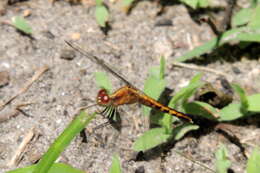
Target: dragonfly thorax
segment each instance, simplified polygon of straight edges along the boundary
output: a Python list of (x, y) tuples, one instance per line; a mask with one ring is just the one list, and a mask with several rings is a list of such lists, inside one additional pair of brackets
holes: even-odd
[(97, 104), (99, 104), (101, 106), (107, 106), (111, 104), (111, 100), (109, 95), (107, 91), (108, 90), (102, 89), (98, 92), (97, 97)]

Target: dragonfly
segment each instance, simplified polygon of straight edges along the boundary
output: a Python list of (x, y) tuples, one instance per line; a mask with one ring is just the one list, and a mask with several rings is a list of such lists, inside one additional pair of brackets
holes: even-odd
[(125, 83), (125, 86), (121, 87), (111, 94), (110, 95), (106, 89), (101, 89), (98, 93), (96, 99), (98, 105), (100, 106), (104, 106), (106, 108), (100, 113), (105, 113), (110, 112), (107, 118), (111, 118), (114, 113), (115, 113), (118, 106), (137, 103), (147, 106), (162, 112), (165, 113), (169, 114), (185, 121), (188, 122), (192, 123), (193, 122), (191, 117), (190, 117), (186, 114), (178, 111), (165, 105), (164, 105), (152, 98), (147, 95), (132, 84), (124, 77), (115, 71), (107, 64), (102, 60), (98, 58), (98, 57), (87, 52), (80, 47), (68, 41), (65, 41), (70, 47), (77, 51), (81, 54), (89, 59), (99, 65), (107, 71), (109, 72), (117, 78)]

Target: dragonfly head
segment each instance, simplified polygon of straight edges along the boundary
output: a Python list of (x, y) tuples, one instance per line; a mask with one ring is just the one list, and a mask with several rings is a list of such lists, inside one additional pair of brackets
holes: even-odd
[(103, 106), (109, 106), (111, 104), (111, 100), (107, 91), (108, 90), (102, 89), (98, 92), (97, 99), (97, 101), (98, 105)]

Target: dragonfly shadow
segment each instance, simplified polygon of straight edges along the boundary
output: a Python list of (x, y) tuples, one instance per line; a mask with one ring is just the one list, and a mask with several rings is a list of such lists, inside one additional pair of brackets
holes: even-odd
[[(163, 115), (164, 113), (155, 109), (152, 109), (150, 112), (150, 120), (149, 127), (151, 128), (158, 127), (158, 123), (156, 122), (159, 122), (163, 117)], [(168, 105), (169, 102), (171, 98), (170, 95), (173, 91), (173, 90), (169, 88), (165, 88), (163, 92), (161, 94), (158, 100), (158, 102), (162, 103), (164, 105)]]
[[(199, 125), (201, 128), (195, 131), (192, 131), (188, 133), (181, 139), (177, 141), (172, 138), (168, 139), (168, 141), (159, 145), (155, 147), (145, 151), (141, 151), (137, 153), (135, 158), (133, 158), (133, 160), (138, 161), (148, 161), (156, 159), (161, 156), (162, 160), (164, 157), (167, 157), (168, 153), (174, 151), (175, 149), (175, 145), (183, 139), (184, 139), (188, 136), (189, 136), (188, 140), (191, 139), (198, 139), (202, 136), (204, 136), (211, 133), (211, 132), (216, 130), (215, 127), (217, 123), (209, 120), (203, 119), (204, 120), (200, 120)], [(185, 143), (181, 150), (189, 149), (192, 150), (198, 147), (196, 142), (193, 142), (197, 140), (190, 140), (190, 142), (183, 142)], [(182, 153), (182, 151), (178, 151), (181, 153)], [(203, 125), (204, 123), (204, 127)]]

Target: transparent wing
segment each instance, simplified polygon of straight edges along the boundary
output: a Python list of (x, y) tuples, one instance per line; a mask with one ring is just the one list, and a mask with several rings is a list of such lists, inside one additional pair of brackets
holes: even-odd
[(84, 50), (75, 44), (65, 40), (66, 43), (71, 47), (79, 52), (84, 56), (88, 58), (92, 61), (101, 66), (107, 71), (109, 72), (120, 80), (124, 82), (125, 84), (134, 88), (137, 89), (135, 86), (128, 81), (127, 81), (125, 77), (124, 77), (120, 74), (118, 73), (114, 70), (112, 70), (112, 67), (111, 67), (102, 60), (97, 57), (96, 56), (89, 53)]

